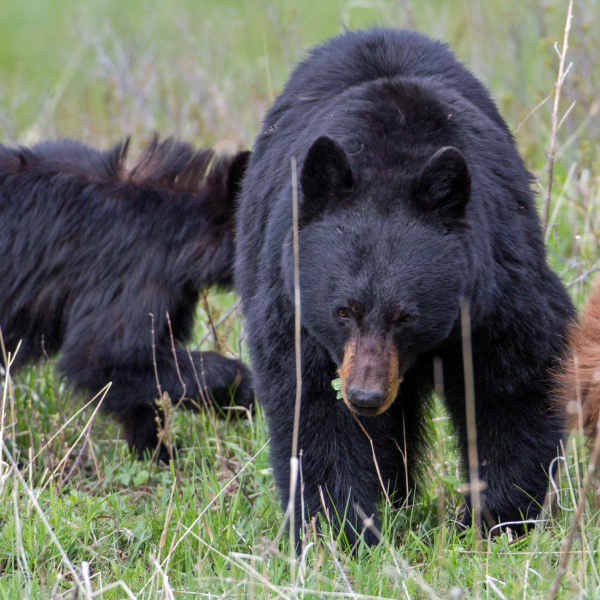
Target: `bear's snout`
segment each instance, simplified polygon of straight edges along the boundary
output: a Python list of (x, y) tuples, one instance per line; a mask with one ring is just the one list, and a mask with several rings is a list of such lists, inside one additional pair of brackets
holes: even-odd
[(385, 412), (396, 398), (400, 382), (398, 352), (393, 339), (356, 335), (347, 343), (342, 364), (339, 370), (341, 381), (341, 390), (344, 401), (350, 410), (362, 416), (374, 416)]

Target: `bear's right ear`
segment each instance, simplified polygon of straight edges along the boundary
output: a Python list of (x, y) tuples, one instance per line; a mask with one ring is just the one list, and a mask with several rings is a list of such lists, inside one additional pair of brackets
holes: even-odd
[(415, 183), (415, 193), (417, 201), (427, 210), (433, 211), (443, 217), (457, 219), (464, 217), (467, 204), (470, 200), (471, 184), (471, 177), (466, 160), (458, 149), (452, 146), (440, 148), (429, 160)]
[(338, 143), (326, 136), (320, 136), (312, 145), (307, 154), (303, 167), (300, 180), (304, 198), (299, 209), (299, 223), (301, 227), (308, 223), (325, 210), (328, 205), (339, 200), (343, 196), (351, 191), (353, 186), (353, 175), (346, 153)]

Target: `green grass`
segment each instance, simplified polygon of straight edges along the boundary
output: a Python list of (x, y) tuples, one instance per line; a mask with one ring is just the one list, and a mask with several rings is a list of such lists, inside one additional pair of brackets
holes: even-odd
[[(567, 465), (559, 479), (561, 506), (554, 517), (514, 543), (505, 535), (492, 542), (456, 537), (455, 526), (461, 502), (458, 461), (441, 403), (430, 425), (435, 438), (421, 495), (397, 509), (382, 505), (382, 545), (371, 549), (362, 547), (351, 557), (324, 524), (324, 537), (307, 536), (303, 560), (293, 563), (269, 463), (268, 432), (260, 409), (250, 420), (176, 412), (166, 433), (181, 446), (178, 462), (167, 467), (131, 459), (116, 425), (87, 406), (63, 385), (50, 362), (23, 370), (3, 389), (3, 438), (19, 469), (13, 468), (6, 453), (0, 467), (0, 599), (84, 597), (77, 580), (97, 598), (153, 598), (451, 598), (546, 598), (580, 491), (589, 456), (580, 438), (574, 437), (567, 447)], [(131, 133), (138, 148), (154, 130), (225, 150), (251, 146), (262, 116), (293, 67), (309, 46), (341, 30), (341, 22), (352, 28), (374, 23), (413, 27), (446, 41), (489, 87), (514, 131), (531, 110), (552, 92), (559, 60), (552, 46), (561, 41), (567, 2), (447, 0), (233, 1), (202, 0), (124, 1), (30, 0), (4, 3), (0, 9), (0, 141), (29, 143), (55, 136), (70, 136), (104, 147)], [(576, 101), (560, 131), (551, 212), (548, 240), (550, 262), (568, 284), (575, 301), (581, 304), (597, 266), (600, 194), (600, 68), (600, 9), (593, 0), (577, 1), (568, 59), (574, 62), (565, 84), (561, 115)], [(600, 598), (600, 519), (598, 497), (590, 493), (559, 598)], [(544, 185), (552, 99), (548, 101), (516, 131), (516, 139), (528, 165)], [(244, 325), (235, 311), (217, 328), (223, 350), (237, 356)], [(234, 295), (211, 292), (208, 299), (213, 321), (219, 320), (235, 303)], [(207, 314), (199, 308), (196, 337), (204, 349), (211, 349)]]

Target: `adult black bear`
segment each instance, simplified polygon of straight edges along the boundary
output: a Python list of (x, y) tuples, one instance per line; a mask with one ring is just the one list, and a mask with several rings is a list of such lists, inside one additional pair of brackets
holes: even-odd
[[(461, 297), (470, 302), (480, 478), (486, 483), (485, 504), (492, 518), (501, 523), (536, 516), (546, 492), (548, 469), (563, 433), (562, 417), (551, 410), (549, 373), (565, 351), (564, 333), (574, 311), (563, 285), (546, 264), (544, 242), (527, 171), (508, 128), (482, 84), (442, 45), (414, 32), (376, 29), (344, 33), (317, 48), (298, 66), (263, 122), (243, 183), (237, 225), (235, 285), (242, 298), (258, 400), (265, 406), (270, 428), (273, 469), (284, 503), (288, 501), (295, 391), (291, 157), (296, 157), (300, 168), (299, 251), (301, 302), (302, 401), (299, 434), (304, 495), (296, 494), (296, 524), (321, 510), (324, 501), (331, 517), (347, 514), (345, 531), (351, 543), (360, 529), (356, 508), (374, 515), (381, 488), (370, 442), (357, 420), (371, 436), (383, 484), (397, 487), (397, 498), (406, 496), (405, 481), (412, 487), (426, 440), (424, 424), (432, 393), (434, 356), (443, 359), (445, 399), (465, 463), (467, 447), (460, 311)], [(340, 374), (344, 402), (338, 401), (330, 382)], [(366, 531), (367, 542), (375, 542), (373, 533)]]
[(127, 443), (141, 455), (158, 444), (155, 401), (159, 394), (156, 382), (175, 402), (183, 396), (195, 401), (207, 390), (219, 404), (229, 403), (233, 392), (237, 403), (248, 408), (253, 398), (251, 375), (243, 363), (209, 352), (191, 354), (171, 341), (183, 342), (190, 337), (199, 290), (214, 283), (230, 284), (233, 260), (233, 214), (235, 198), (248, 156), (247, 151), (230, 158), (216, 158), (211, 150), (196, 152), (185, 143), (153, 140), (130, 173), (124, 168), (128, 143), (119, 144), (104, 153), (68, 139), (42, 144), (30, 149), (0, 147), (0, 325), (6, 350), (13, 353), (21, 342), (12, 371), (30, 361), (63, 350), (57, 366), (75, 388), (92, 395), (113, 382), (102, 407), (122, 422)]

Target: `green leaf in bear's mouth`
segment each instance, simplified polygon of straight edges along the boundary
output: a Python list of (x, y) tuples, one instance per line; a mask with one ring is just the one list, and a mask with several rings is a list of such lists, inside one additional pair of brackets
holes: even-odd
[(334, 389), (337, 393), (337, 399), (343, 399), (343, 397), (341, 389), (341, 378), (337, 378), (337, 379), (332, 380), (331, 384)]

